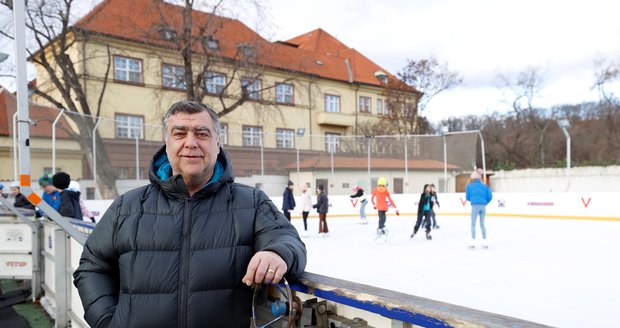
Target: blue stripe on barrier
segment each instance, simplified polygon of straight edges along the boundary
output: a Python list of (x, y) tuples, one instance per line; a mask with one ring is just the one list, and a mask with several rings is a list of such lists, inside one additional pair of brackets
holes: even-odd
[(302, 293), (309, 294), (331, 301), (363, 310), (389, 318), (394, 319), (424, 327), (453, 327), (448, 324), (438, 319), (417, 313), (412, 312), (397, 308), (387, 308), (384, 306), (371, 302), (355, 300), (345, 296), (340, 295), (335, 292), (314, 288), (310, 294), (310, 288), (302, 284), (290, 284), (291, 289)]

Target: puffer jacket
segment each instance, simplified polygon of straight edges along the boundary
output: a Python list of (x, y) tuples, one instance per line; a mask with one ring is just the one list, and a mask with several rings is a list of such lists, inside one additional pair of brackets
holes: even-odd
[(476, 179), (470, 183), (466, 187), (466, 200), (469, 201), (473, 205), (487, 205), (492, 199), (492, 193), (489, 187), (481, 182), (480, 179)]
[(306, 263), (306, 250), (295, 229), (265, 194), (256, 188), (234, 183), (230, 164), (222, 148), (217, 160), (222, 169), (221, 176), (190, 197), (180, 174), (163, 180), (155, 174), (160, 171), (162, 156), (166, 156), (164, 146), (155, 156), (150, 169), (150, 185), (132, 190), (115, 200), (86, 242), (79, 266), (74, 275), (74, 284), (78, 289), (85, 311), (85, 320), (93, 327), (249, 327), (250, 322), (252, 289), (241, 282), (251, 258), (257, 251), (274, 251), (282, 257), (288, 266), (287, 278), (293, 278), (302, 274)]
[(78, 220), (82, 220), (83, 218), (80, 203), (80, 192), (64, 189), (60, 194), (60, 202), (58, 210), (59, 214), (65, 217), (69, 217)]

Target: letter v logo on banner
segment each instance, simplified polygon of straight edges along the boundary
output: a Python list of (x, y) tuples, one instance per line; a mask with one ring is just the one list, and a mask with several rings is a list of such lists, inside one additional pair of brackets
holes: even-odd
[(581, 200), (585, 208), (588, 208), (589, 205), (592, 198), (593, 197), (588, 197), (587, 201), (583, 198), (585, 197), (581, 197)]
[(460, 202), (461, 202), (464, 207), (465, 205), (467, 201), (467, 200), (460, 197), (459, 196)]

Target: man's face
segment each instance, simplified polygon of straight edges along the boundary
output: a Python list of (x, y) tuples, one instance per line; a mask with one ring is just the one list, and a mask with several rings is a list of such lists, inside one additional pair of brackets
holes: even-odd
[(17, 196), (20, 192), (20, 189), (16, 187), (11, 187), (11, 193), (13, 196)]
[(165, 143), (167, 156), (172, 168), (174, 175), (181, 174), (186, 183), (206, 182), (211, 178), (216, 160), (219, 153), (220, 147), (219, 137), (216, 132), (213, 122), (210, 116), (206, 111), (194, 114), (178, 113), (173, 115), (169, 118), (167, 123)]

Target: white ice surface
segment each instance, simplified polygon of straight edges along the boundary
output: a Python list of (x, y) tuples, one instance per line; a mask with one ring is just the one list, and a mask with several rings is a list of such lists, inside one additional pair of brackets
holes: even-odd
[[(328, 213), (329, 237), (318, 237), (318, 219), (309, 219), (309, 237), (303, 238), (308, 250), (307, 271), (441, 301), (558, 327), (618, 327), (618, 315), (620, 308), (620, 222), (492, 217), (487, 217), (486, 224), (489, 249), (467, 249), (470, 239), (470, 220), (466, 217), (438, 217), (439, 230), (432, 231), (433, 241), (427, 241), (422, 230), (414, 239), (409, 239), (415, 218), (406, 216), (388, 215), (387, 226), (390, 230), (391, 238), (387, 244), (375, 244), (374, 239), (378, 221), (376, 217), (370, 217), (367, 225), (358, 224), (358, 218), (330, 218)], [(302, 219), (296, 219), (292, 222), (300, 232), (304, 229)]]

